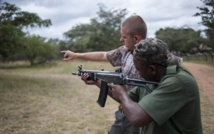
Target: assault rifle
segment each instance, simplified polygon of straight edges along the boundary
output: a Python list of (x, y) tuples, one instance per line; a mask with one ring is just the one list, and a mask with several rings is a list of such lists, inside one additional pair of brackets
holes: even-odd
[(109, 83), (112, 83), (122, 85), (127, 85), (143, 87), (150, 93), (153, 91), (145, 84), (151, 84), (158, 85), (159, 83), (157, 82), (147, 81), (139, 79), (134, 79), (126, 77), (123, 76), (121, 69), (118, 69), (114, 71), (116, 72), (110, 71), (98, 70), (84, 70), (82, 69), (82, 65), (81, 65), (79, 66), (78, 67), (78, 72), (74, 73), (72, 73), (72, 75), (76, 75), (81, 76), (86, 73), (89, 75), (88, 81), (89, 80), (101, 80), (101, 84), (99, 96), (97, 102), (102, 108), (103, 106), (104, 108), (108, 93), (108, 88), (110, 88), (106, 85)]

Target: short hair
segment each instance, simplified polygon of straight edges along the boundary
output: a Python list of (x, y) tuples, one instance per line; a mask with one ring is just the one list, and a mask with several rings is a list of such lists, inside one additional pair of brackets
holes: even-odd
[(126, 28), (128, 34), (132, 35), (130, 36), (138, 35), (142, 36), (143, 39), (145, 39), (147, 34), (147, 27), (145, 22), (141, 17), (137, 15), (134, 15), (129, 17), (124, 21), (123, 22), (121, 26), (125, 28)]

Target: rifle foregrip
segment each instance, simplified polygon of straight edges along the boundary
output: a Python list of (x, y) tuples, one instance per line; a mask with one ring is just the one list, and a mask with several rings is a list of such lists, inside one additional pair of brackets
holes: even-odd
[(97, 102), (101, 107), (105, 107), (106, 100), (108, 95), (108, 89), (107, 82), (103, 81), (101, 81), (101, 86), (99, 96)]

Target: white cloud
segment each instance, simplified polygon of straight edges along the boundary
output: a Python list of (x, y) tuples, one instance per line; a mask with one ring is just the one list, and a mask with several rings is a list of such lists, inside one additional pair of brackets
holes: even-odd
[(198, 24), (201, 20), (200, 17), (193, 17), (194, 14), (199, 11), (196, 7), (202, 5), (202, 2), (199, 0), (195, 0), (194, 2), (183, 0), (163, 0), (159, 1), (155, 0), (119, 0), (115, 1), (111, 0), (108, 1), (104, 0), (94, 0), (96, 1), (88, 0), (80, 0), (76, 1), (72, 0), (71, 1), (65, 0), (30, 0), (32, 1), (26, 0), (21, 1), (17, 0), (8, 0), (9, 2), (14, 3), (24, 11), (28, 11), (31, 12), (36, 13), (43, 19), (51, 19), (53, 25), (48, 28), (31, 29), (30, 33), (38, 34), (45, 37), (50, 38), (58, 38), (63, 39), (63, 33), (69, 30), (74, 26), (80, 23), (86, 23), (90, 22), (90, 19), (96, 16), (99, 9), (98, 3), (102, 3), (109, 9), (126, 9), (129, 11), (129, 15), (135, 13), (141, 16), (146, 21), (148, 28), (148, 36), (154, 37), (155, 32), (161, 28), (170, 27), (179, 27), (187, 25), (192, 28), (196, 30), (203, 29), (204, 27)]

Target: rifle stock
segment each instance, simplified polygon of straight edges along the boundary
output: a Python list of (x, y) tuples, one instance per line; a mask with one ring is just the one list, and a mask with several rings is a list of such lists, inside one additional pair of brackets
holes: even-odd
[(118, 84), (123, 85), (127, 85), (143, 87), (150, 93), (153, 91), (145, 84), (150, 84), (157, 85), (160, 83), (150, 81), (146, 81), (141, 79), (134, 79), (126, 77), (124, 77), (122, 73), (119, 71), (111, 72), (113, 71), (106, 71), (100, 70), (102, 71), (94, 70), (83, 70), (81, 65), (80, 65), (77, 73), (72, 73), (73, 75), (77, 75), (81, 76), (86, 73), (90, 75), (89, 76), (88, 80), (100, 80), (101, 82), (101, 84), (99, 96), (97, 102), (101, 107), (105, 107), (105, 103), (107, 98), (109, 88), (108, 90), (108, 88), (107, 84), (110, 83)]

